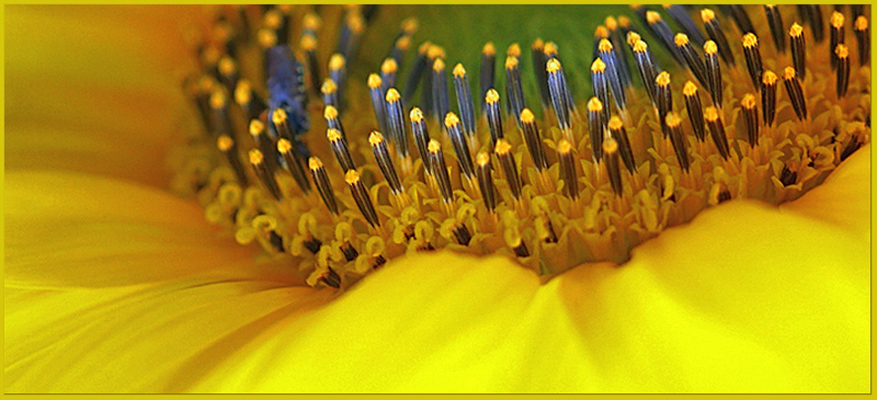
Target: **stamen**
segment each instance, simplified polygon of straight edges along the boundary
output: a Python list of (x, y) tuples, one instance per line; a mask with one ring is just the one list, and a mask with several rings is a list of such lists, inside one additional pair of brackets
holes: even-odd
[(746, 11), (741, 5), (728, 5), (726, 6), (720, 6), (725, 12), (725, 13), (730, 15), (732, 19), (743, 34), (754, 33), (755, 29)]
[(436, 58), (433, 63), (433, 79), (432, 88), (434, 112), (436, 117), (439, 118), (446, 115), (450, 109), (449, 106), (449, 97), (447, 85), (447, 79), (444, 62), (442, 58)]
[(636, 165), (631, 145), (630, 144), (626, 130), (621, 119), (617, 116), (612, 116), (608, 124), (609, 131), (612, 138), (615, 140), (616, 144), (619, 148), (619, 153), (627, 169), (631, 174), (635, 173)]
[(547, 62), (546, 67), (548, 75), (548, 82), (550, 94), (553, 106), (558, 122), (560, 129), (565, 132), (569, 132), (571, 128), (570, 113), (570, 106), (568, 102), (569, 97), (567, 95), (568, 89), (560, 62), (554, 57)]
[(263, 28), (257, 32), (258, 40), (260, 45), (263, 49), (267, 49), (273, 47), (277, 45), (278, 39), (276, 34), (273, 29)]
[(829, 47), (831, 66), (833, 70), (837, 68), (838, 56), (835, 50), (839, 44), (844, 44), (845, 38), (844, 23), (845, 19), (842, 13), (834, 11), (830, 19), (830, 49)]
[(869, 63), (870, 59), (870, 36), (868, 19), (864, 16), (859, 16), (855, 21), (855, 32), (857, 40), (860, 65), (865, 65)]
[(701, 11), (701, 16), (705, 26), (708, 35), (712, 41), (714, 41), (717, 46), (722, 59), (730, 66), (734, 66), (735, 62), (728, 42), (723, 30), (720, 25), (719, 21), (716, 17), (715, 12), (710, 9), (705, 9)]
[(703, 117), (702, 105), (698, 94), (698, 90), (695, 84), (691, 81), (687, 81), (683, 89), (683, 93), (687, 111), (692, 128), (698, 141), (702, 143), (705, 139), (705, 123)]
[(637, 40), (634, 36), (635, 41), (632, 46), (634, 54), (634, 58), (651, 103), (656, 107), (656, 94), (655, 79), (658, 73), (658, 68), (654, 63), (645, 41), (641, 40)]
[(519, 44), (517, 43), (512, 43), (507, 49), (507, 57), (521, 58), (521, 49)]
[(748, 71), (751, 79), (756, 90), (761, 90), (762, 76), (763, 71), (761, 55), (759, 50), (757, 37), (752, 33), (748, 33), (743, 36), (743, 49)]
[(421, 81), (423, 73), (427, 67), (428, 61), (427, 50), (433, 45), (429, 42), (424, 42), (418, 49), (418, 55), (414, 62), (405, 85), (403, 98), (405, 102), (409, 102), (416, 90), (418, 83)]
[(447, 113), (444, 121), (444, 125), (449, 134), (452, 143), (455, 151), (460, 168), (464, 175), (471, 180), (475, 178), (474, 168), (466, 138), (463, 133), (459, 118), (453, 113)]
[(480, 90), (482, 102), (482, 106), (484, 106), (486, 97), (489, 90), (494, 88), (495, 68), (495, 63), (496, 59), (495, 55), (496, 51), (492, 42), (489, 42), (484, 45), (482, 51), (480, 81)]
[(819, 43), (824, 40), (824, 28), (823, 21), (824, 21), (820, 5), (805, 5), (803, 6), (809, 10), (807, 14), (809, 18), (809, 25), (813, 34), (815, 42)]
[(286, 112), (281, 108), (276, 108), (271, 114), (271, 118), (274, 125), (275, 130), (277, 134), (278, 138), (284, 138), (289, 140), (293, 139), (294, 135), (291, 131), (288, 122), (288, 116)]
[(589, 125), (589, 133), (593, 159), (595, 163), (600, 163), (602, 160), (601, 150), (602, 152), (602, 143), (604, 132), (604, 128), (605, 122), (603, 118), (604, 114), (604, 107), (602, 102), (596, 97), (592, 97), (587, 104)]
[(699, 82), (705, 86), (707, 86), (708, 82), (706, 77), (705, 66), (703, 62), (689, 41), (688, 36), (682, 33), (680, 33), (675, 36), (675, 45), (685, 60), (688, 68)]
[(436, 111), (435, 98), (434, 90), (435, 72), (434, 71), (436, 60), (443, 57), (444, 53), (443, 49), (435, 45), (431, 45), (427, 51), (427, 67), (431, 72), (424, 74), (421, 84), (421, 102), (423, 107), (427, 112), (427, 114), (441, 121), (442, 115), (437, 115)]
[(614, 49), (616, 59), (619, 64), (618, 72), (624, 86), (632, 86), (632, 81), (629, 70), (629, 62), (627, 58), (627, 53), (620, 47), (624, 44), (623, 29), (619, 29), (618, 23), (615, 18), (608, 16), (605, 20), (605, 24), (609, 32), (609, 37)]
[(656, 98), (658, 114), (663, 135), (666, 138), (669, 133), (666, 123), (667, 114), (672, 110), (672, 93), (670, 85), (670, 76), (668, 72), (664, 71), (657, 76), (655, 81), (656, 85)]
[(591, 73), (594, 96), (599, 99), (603, 106), (602, 110), (603, 116), (602, 122), (608, 121), (609, 113), (608, 106), (609, 108), (609, 92), (607, 79), (605, 69), (606, 71), (606, 64), (600, 59), (598, 58), (594, 60), (591, 66)]
[(624, 88), (624, 84), (621, 77), (620, 66), (614, 50), (613, 46), (609, 40), (603, 39), (598, 46), (600, 58), (606, 66), (606, 70), (608, 74), (608, 81), (610, 89), (612, 90), (613, 98), (618, 109), (625, 113), (627, 108)]
[(388, 127), (387, 114), (387, 105), (384, 94), (386, 92), (383, 88), (383, 79), (376, 74), (370, 74), (367, 82), (372, 103), (374, 113), (379, 129), (384, 132), (389, 132), (391, 140), (395, 141), (394, 134)]
[(541, 39), (537, 38), (531, 46), (531, 54), (535, 79), (538, 87), (543, 108), (547, 108), (551, 103), (550, 95), (547, 78), (547, 59), (544, 53), (544, 43)]
[(651, 11), (646, 11), (646, 18), (648, 25), (659, 41), (677, 61), (684, 66), (685, 61), (679, 51), (674, 44), (674, 36), (670, 28), (657, 12)]
[(294, 150), (290, 141), (284, 138), (280, 138), (277, 143), (277, 151), (283, 156), (287, 169), (291, 174), (302, 192), (306, 194), (310, 193), (311, 189), (310, 183), (305, 173), (304, 166), (305, 161), (302, 156), (298, 151)]
[(398, 38), (394, 43), (394, 46), (391, 52), (391, 58), (394, 59), (398, 67), (402, 64), (405, 58), (405, 56), (411, 45), (411, 36), (406, 35)]
[(243, 187), (248, 186), (249, 181), (238, 154), (238, 149), (234, 140), (229, 135), (220, 135), (217, 141), (217, 147), (227, 159), (235, 174), (239, 183)]
[(462, 64), (457, 63), (453, 71), (454, 83), (458, 106), (465, 134), (468, 138), (472, 138), (475, 134), (475, 114), (471, 91), (465, 69)]
[(281, 192), (277, 184), (273, 173), (269, 170), (264, 162), (264, 157), (262, 152), (257, 149), (252, 149), (249, 153), (249, 160), (255, 171), (257, 176), (260, 180), (265, 188), (275, 200), (280, 201), (282, 198)]
[(575, 200), (579, 197), (579, 193), (575, 161), (572, 153), (573, 147), (567, 140), (561, 139), (557, 145), (557, 150), (560, 167), (560, 179), (564, 182), (563, 189), (565, 195), (570, 199)]
[(220, 74), (221, 79), (228, 90), (232, 90), (235, 88), (238, 78), (238, 72), (235, 60), (228, 56), (226, 56), (219, 60), (218, 71)]
[(785, 30), (781, 14), (775, 5), (769, 4), (764, 6), (764, 8), (771, 33), (778, 53), (786, 53)]
[(394, 195), (399, 196), (404, 190), (389, 153), (387, 145), (382, 134), (377, 131), (372, 131), (368, 139), (371, 146), (376, 161), (390, 188)]
[(718, 55), (718, 49), (716, 43), (710, 40), (704, 45), (706, 74), (708, 83), (707, 88), (710, 94), (713, 104), (720, 108), (722, 107), (723, 95), (723, 85), (720, 65)]
[(745, 94), (741, 101), (742, 109), (747, 132), (747, 137), (751, 147), (756, 147), (758, 140), (758, 113), (757, 113), (755, 96), (751, 94)]
[(689, 15), (684, 5), (663, 5), (664, 9), (668, 12), (676, 23), (684, 30), (687, 35), (696, 45), (701, 46), (705, 43), (706, 39)]
[(337, 161), (343, 172), (354, 170), (356, 167), (350, 154), (348, 145), (346, 140), (337, 129), (327, 129), (327, 137), (330, 142), (331, 147)]
[(500, 139), (504, 137), (501, 112), (500, 108), (499, 95), (496, 90), (491, 88), (488, 91), (485, 97), (486, 118), (488, 123), (491, 139), (491, 145), (495, 146), (498, 139)]
[(548, 168), (548, 163), (545, 155), (541, 136), (537, 125), (535, 121), (535, 116), (529, 108), (524, 108), (521, 113), (522, 130), (524, 138), (532, 160), (536, 169), (540, 172)]
[(509, 186), (513, 198), (517, 201), (521, 200), (522, 183), (518, 173), (516, 164), (512, 154), (511, 153), (511, 146), (506, 139), (499, 139), (495, 148), (495, 153), (503, 170), (504, 176)]
[(336, 129), (341, 132), (342, 136), (346, 139), (346, 133), (344, 129), (340, 119), (338, 116), (338, 112), (336, 108), (330, 105), (324, 108), (324, 118), (327, 122), (327, 127), (332, 129)]
[(671, 142), (678, 161), (683, 171), (688, 172), (690, 165), (689, 156), (687, 152), (685, 137), (682, 131), (681, 124), (681, 120), (677, 114), (671, 111), (667, 115), (666, 120), (666, 124), (669, 130)]
[(305, 53), (305, 58), (312, 88), (315, 89), (320, 87), (320, 83), (322, 80), (319, 68), (319, 63), (317, 57), (316, 50), (318, 43), (315, 34), (310, 34), (306, 33), (302, 35), (300, 42), (300, 46)]
[(391, 87), (396, 87), (396, 76), (398, 68), (398, 65), (395, 59), (391, 58), (386, 58), (381, 65), (382, 93)]
[(410, 111), (410, 117), (414, 139), (426, 173), (433, 174), (430, 162), (430, 158), (428, 150), (428, 144), (430, 139), (422, 111), (419, 108), (415, 107)]
[(837, 79), (836, 86), (836, 92), (839, 98), (845, 97), (849, 84), (851, 70), (850, 72), (851, 65), (848, 47), (842, 44), (838, 44), (835, 51), (838, 61), (836, 75)]
[(408, 144), (408, 137), (405, 129), (402, 99), (398, 91), (394, 88), (390, 88), (387, 92), (385, 99), (387, 103), (387, 111), (388, 125), (389, 131), (393, 133), (389, 136), (395, 140), (397, 153), (403, 161), (403, 171), (407, 170), (408, 160), (410, 160), (410, 154)]
[(804, 79), (806, 72), (805, 66), (806, 58), (806, 52), (805, 41), (803, 33), (803, 28), (795, 22), (790, 29), (789, 33), (790, 35), (791, 49), (794, 69), (801, 78)]
[(523, 90), (518, 58), (514, 56), (508, 56), (505, 63), (506, 79), (506, 92), (508, 97), (509, 105), (519, 127), (521, 126), (520, 115), (521, 110), (526, 107)]
[(795, 68), (791, 67), (787, 67), (784, 71), (784, 82), (786, 90), (797, 116), (799, 120), (803, 120), (807, 118), (807, 109), (802, 87), (800, 82), (797, 76)]
[(268, 158), (265, 162), (266, 166), (269, 171), (274, 171), (277, 167), (276, 156), (276, 149), (273, 144), (271, 139), (265, 135), (265, 125), (259, 119), (255, 119), (250, 122), (249, 128), (249, 132), (253, 138), (257, 146), (262, 154), (267, 154)]
[(213, 126), (215, 135), (233, 135), (233, 130), (230, 117), (227, 106), (227, 97), (223, 89), (216, 88), (210, 96), (211, 118), (212, 120), (211, 125)]
[(321, 161), (318, 157), (311, 157), (308, 162), (312, 177), (312, 178), (325, 205), (329, 211), (333, 216), (337, 216), (339, 214), (336, 200), (332, 186), (327, 173)]
[(339, 103), (337, 90), (338, 88), (335, 82), (331, 78), (327, 78), (323, 83), (321, 87), (321, 92), (323, 96), (323, 102), (325, 106), (331, 105), (337, 109), (339, 107)]
[(479, 152), (476, 157), (477, 169), (476, 169), (480, 192), (486, 209), (490, 212), (494, 212), (497, 204), (497, 199), (496, 195), (497, 191), (494, 184), (492, 176), (492, 168), (489, 155), (485, 152)]
[(379, 219), (367, 189), (360, 178), (360, 174), (354, 169), (351, 169), (345, 172), (345, 180), (349, 187), (352, 195), (359, 209), (366, 220), (374, 229), (381, 226)]
[(776, 97), (777, 87), (776, 83), (778, 78), (772, 71), (765, 71), (763, 75), (762, 97), (763, 117), (766, 126), (772, 126), (776, 112)]
[(440, 144), (436, 139), (430, 139), (428, 146), (428, 150), (430, 154), (430, 162), (443, 202), (446, 207), (452, 207), (454, 200), (454, 195), (449, 176), (448, 170)]
[(331, 56), (329, 60), (329, 78), (336, 84), (337, 100), (337, 104), (331, 104), (340, 110), (343, 110), (343, 105), (345, 104), (344, 95), (344, 86), (345, 88), (347, 74), (346, 69), (346, 59), (343, 55), (336, 53)]
[(506, 242), (512, 249), (516, 256), (521, 258), (525, 258), (531, 256), (526, 246), (517, 230), (509, 229), (504, 232), (504, 238)]
[(341, 286), (341, 278), (331, 267), (327, 267), (327, 271), (325, 275), (318, 279), (326, 285), (335, 289), (339, 289)]
[(234, 92), (236, 102), (245, 112), (248, 121), (259, 117), (267, 108), (264, 102), (252, 89), (250, 82), (245, 79), (240, 79), (238, 82)]
[(705, 109), (704, 116), (710, 130), (711, 136), (721, 156), (726, 160), (727, 160), (730, 155), (730, 149), (723, 122), (716, 107), (710, 106)]
[(616, 196), (622, 196), (623, 191), (622, 181), (619, 164), (619, 154), (617, 142), (611, 137), (607, 136), (603, 142), (602, 147), (602, 152), (603, 162), (606, 167), (607, 174), (612, 188)]

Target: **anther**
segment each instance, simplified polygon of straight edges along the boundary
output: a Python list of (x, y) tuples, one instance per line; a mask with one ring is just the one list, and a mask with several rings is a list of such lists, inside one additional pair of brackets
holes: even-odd
[(494, 89), (489, 89), (485, 97), (485, 103), (486, 117), (489, 128), (491, 140), (491, 145), (495, 146), (497, 140), (504, 137), (502, 118), (500, 107), (500, 100), (498, 92)]
[(845, 38), (844, 24), (845, 20), (844, 15), (836, 11), (832, 13), (830, 20), (830, 49), (829, 47), (831, 64), (832, 69), (837, 68), (838, 56), (835, 50), (839, 44), (844, 44)]
[(473, 100), (465, 68), (459, 62), (454, 68), (452, 72), (453, 76), (458, 108), (460, 112), (460, 116), (465, 133), (468, 138), (475, 136), (475, 114)]
[(677, 48), (685, 60), (688, 68), (699, 82), (705, 86), (707, 86), (707, 82), (704, 62), (700, 58), (691, 44), (687, 35), (680, 33), (675, 36), (674, 42)]
[(610, 104), (609, 103), (609, 92), (606, 74), (606, 65), (601, 59), (597, 58), (591, 65), (591, 74), (594, 96), (597, 97), (602, 104), (602, 110), (603, 116), (602, 123), (608, 121)]
[(432, 88), (434, 113), (437, 118), (440, 118), (448, 113), (449, 109), (449, 97), (447, 85), (447, 77), (444, 62), (442, 58), (436, 58), (433, 63), (433, 75)]
[(310, 170), (312, 178), (325, 205), (329, 211), (333, 216), (337, 216), (339, 212), (338, 211), (337, 203), (332, 186), (324, 166), (320, 159), (316, 157), (311, 157), (308, 161), (309, 170)]
[(233, 58), (226, 56), (221, 58), (218, 64), (218, 71), (223, 82), (229, 91), (233, 90), (235, 87), (239, 76), (236, 63)]
[(344, 129), (338, 114), (338, 110), (333, 106), (329, 105), (324, 108), (323, 115), (327, 122), (327, 127), (332, 129), (336, 129), (341, 132), (342, 136), (346, 138), (346, 133)]
[(345, 174), (345, 180), (349, 187), (352, 195), (358, 207), (366, 220), (374, 229), (381, 225), (379, 219), (368, 191), (364, 184), (360, 178), (360, 174), (354, 169), (350, 169)]
[(550, 95), (548, 86), (546, 65), (547, 59), (544, 53), (544, 42), (540, 39), (537, 38), (533, 43), (531, 47), (531, 54), (533, 66), (534, 76), (536, 80), (542, 102), (543, 108), (547, 108), (551, 103)]
[(787, 67), (784, 71), (784, 82), (787, 93), (799, 120), (803, 120), (807, 118), (807, 109), (802, 87), (799, 79), (797, 76), (795, 68), (791, 67)]
[(511, 111), (520, 128), (520, 113), (522, 109), (526, 107), (523, 90), (518, 58), (514, 56), (508, 56), (505, 61), (506, 83), (506, 93)]
[(385, 101), (383, 79), (377, 74), (370, 74), (367, 81), (368, 86), (374, 113), (378, 126), (381, 131), (389, 133), (394, 140), (393, 133), (388, 129), (387, 112), (387, 105)]
[(665, 71), (658, 74), (655, 81), (656, 85), (656, 99), (658, 115), (661, 123), (662, 132), (665, 138), (669, 133), (666, 123), (667, 114), (672, 110), (672, 93), (670, 85), (670, 76), (668, 72)]
[(432, 170), (430, 162), (430, 158), (428, 150), (428, 144), (430, 139), (422, 111), (419, 108), (415, 107), (411, 110), (410, 115), (412, 130), (416, 145), (426, 173), (432, 174)]
[(612, 138), (607, 136), (603, 142), (602, 146), (603, 146), (602, 152), (603, 162), (606, 167), (607, 174), (612, 188), (616, 196), (621, 196), (623, 193), (623, 189), (619, 163), (619, 151), (617, 142)]
[(330, 145), (338, 163), (342, 170), (345, 173), (356, 168), (349, 151), (348, 145), (341, 132), (336, 129), (327, 129), (327, 137), (330, 143)]
[(233, 130), (230, 117), (228, 110), (228, 99), (223, 89), (216, 87), (210, 97), (209, 101), (211, 110), (211, 124), (214, 129), (214, 135), (220, 135), (224, 134), (229, 135), (233, 135)]
[(627, 58), (627, 54), (621, 46), (625, 43), (624, 34), (625, 29), (619, 27), (617, 20), (611, 16), (608, 16), (605, 20), (605, 24), (609, 32), (609, 38), (613, 46), (616, 58), (619, 64), (618, 72), (624, 86), (628, 86), (632, 85), (632, 81), (629, 70), (629, 62)]
[(306, 194), (310, 193), (311, 189), (310, 183), (306, 175), (304, 168), (305, 161), (300, 153), (293, 148), (293, 143), (283, 137), (277, 141), (277, 151), (283, 156), (287, 169), (291, 174), (302, 192)]
[(714, 11), (707, 9), (701, 10), (701, 16), (705, 26), (708, 35), (712, 41), (714, 41), (718, 48), (719, 53), (727, 65), (734, 66), (735, 64), (734, 59), (729, 44), (722, 28), (719, 23)]
[(327, 78), (323, 83), (321, 87), (321, 92), (323, 96), (323, 101), (324, 105), (331, 105), (337, 109), (339, 107), (338, 92), (338, 88), (336, 82), (330, 78)]
[(395, 59), (391, 58), (386, 58), (381, 65), (381, 74), (380, 76), (382, 80), (382, 92), (385, 92), (388, 88), (396, 86), (396, 76), (398, 68), (398, 65)]
[(391, 52), (391, 58), (395, 61), (397, 66), (401, 65), (405, 58), (405, 55), (411, 46), (411, 36), (406, 35), (400, 37), (395, 40), (393, 48)]
[(235, 142), (230, 135), (220, 135), (217, 141), (217, 147), (227, 159), (235, 174), (239, 183), (242, 187), (246, 187), (249, 181), (238, 154), (238, 149)]
[(572, 106), (568, 103), (570, 98), (567, 94), (569, 90), (565, 78), (560, 62), (555, 58), (547, 60), (546, 69), (548, 76), (548, 80), (549, 90), (553, 107), (557, 118), (560, 129), (567, 132), (571, 129), (570, 111)]
[(307, 65), (311, 83), (312, 86), (315, 90), (320, 87), (320, 82), (322, 81), (319, 68), (319, 64), (316, 51), (317, 47), (317, 41), (315, 33), (306, 33), (302, 35), (300, 42), (300, 46), (305, 53), (305, 58)]
[(243, 108), (246, 114), (248, 121), (259, 117), (267, 108), (264, 101), (253, 91), (250, 82), (244, 79), (240, 79), (238, 82), (234, 93), (237, 104)]
[(668, 129), (671, 142), (679, 164), (683, 171), (688, 172), (690, 165), (689, 156), (687, 150), (685, 138), (681, 126), (681, 120), (677, 114), (671, 111), (666, 115), (666, 124)]
[(723, 84), (717, 46), (715, 42), (710, 40), (706, 42), (704, 46), (706, 75), (708, 84), (706, 86), (710, 94), (713, 104), (720, 108), (722, 107), (723, 95)]
[(471, 179), (475, 178), (474, 168), (471, 157), (470, 151), (467, 140), (463, 132), (459, 118), (453, 113), (447, 113), (444, 120), (444, 125), (447, 130), (455, 151), (460, 169), (467, 178)]
[(341, 286), (341, 277), (331, 267), (327, 267), (327, 271), (323, 276), (319, 278), (319, 281), (326, 285), (335, 289), (339, 289)]
[(843, 44), (838, 44), (835, 51), (837, 57), (836, 86), (836, 92), (839, 98), (844, 97), (848, 89), (851, 71), (851, 65), (848, 47)]
[(666, 23), (656, 11), (646, 11), (646, 18), (648, 25), (659, 41), (676, 60), (684, 66), (685, 61), (679, 51), (674, 44), (674, 40), (672, 31)]
[(401, 195), (404, 190), (400, 179), (399, 178), (392, 160), (390, 156), (388, 148), (383, 136), (380, 132), (373, 131), (368, 138), (370, 144), (376, 161), (391, 190), (394, 195)]
[(265, 162), (266, 167), (268, 170), (273, 172), (277, 166), (274, 155), (276, 154), (276, 149), (274, 146), (271, 138), (267, 137), (264, 123), (257, 119), (253, 119), (250, 123), (249, 127), (249, 131), (255, 142), (262, 154), (267, 154), (268, 158)]
[(520, 234), (515, 230), (506, 230), (505, 238), (507, 243), (512, 249), (516, 256), (522, 258), (530, 257), (530, 253), (526, 245), (523, 241)]
[(765, 71), (762, 78), (762, 105), (764, 122), (766, 126), (772, 126), (775, 116), (776, 110), (777, 78), (776, 74), (771, 71)]
[(626, 98), (624, 90), (624, 84), (622, 80), (620, 69), (620, 65), (613, 46), (609, 40), (603, 38), (598, 45), (600, 58), (606, 66), (606, 72), (608, 75), (608, 83), (613, 95), (613, 98), (618, 109), (626, 112)]
[(249, 160), (257, 176), (271, 196), (278, 201), (282, 200), (282, 195), (272, 172), (268, 168), (265, 163), (263, 153), (257, 149), (252, 149), (249, 153)]
[(590, 143), (591, 145), (593, 160), (596, 163), (600, 163), (602, 160), (601, 150), (602, 152), (602, 143), (604, 132), (604, 127), (606, 123), (604, 119), (604, 104), (596, 97), (592, 97), (587, 104), (588, 114)]
[(857, 41), (860, 65), (866, 65), (870, 60), (870, 36), (868, 19), (864, 16), (859, 16), (854, 23), (855, 33)]
[[(655, 79), (658, 73), (657, 65), (654, 63), (646, 42), (637, 38), (632, 47), (636, 64), (650, 100), (656, 107), (656, 94)], [(634, 35), (636, 33), (630, 33)]]
[(411, 70), (408, 76), (404, 90), (404, 94), (403, 98), (407, 103), (414, 94), (417, 88), (418, 83), (421, 81), (423, 74), (428, 65), (427, 49), (432, 45), (430, 42), (424, 42), (418, 49), (418, 53)]
[(480, 81), (480, 92), (483, 106), (487, 94), (490, 89), (494, 89), (496, 51), (492, 42), (488, 42), (484, 46), (482, 50)]
[(789, 31), (794, 69), (800, 77), (802, 79), (804, 79), (806, 72), (805, 66), (806, 58), (806, 46), (802, 27), (798, 24), (794, 23)]
[(538, 127), (535, 121), (535, 116), (529, 108), (524, 108), (521, 113), (522, 130), (525, 141), (532, 160), (536, 169), (540, 172), (548, 168), (548, 163), (544, 153), (542, 139)]
[[(394, 139), (397, 152), (400, 158), (404, 160), (409, 159), (410, 155), (408, 144), (408, 137), (405, 130), (404, 115), (402, 99), (398, 91), (394, 88), (389, 88), (385, 97), (387, 104), (387, 114), (388, 128), (391, 133), (390, 137)], [(403, 166), (403, 171), (406, 169)]]
[(294, 136), (293, 132), (290, 129), (288, 122), (288, 116), (286, 112), (281, 108), (276, 108), (271, 114), (271, 119), (274, 125), (275, 130), (279, 138), (285, 138), (291, 140)]
[(740, 5), (728, 5), (726, 6), (719, 6), (723, 11), (724, 13), (729, 15), (743, 34), (750, 33), (754, 33), (755, 29), (744, 7)]
[(632, 175), (635, 171), (636, 165), (633, 153), (626, 130), (621, 119), (617, 116), (612, 116), (608, 124), (609, 131), (611, 136), (615, 141), (619, 149), (619, 153), (626, 168)]
[(496, 195), (497, 191), (493, 182), (492, 171), (489, 154), (485, 152), (479, 152), (476, 157), (476, 172), (480, 191), (486, 209), (490, 212), (494, 212), (497, 204), (497, 199)]
[(764, 9), (771, 33), (778, 53), (786, 53), (785, 31), (784, 24), (780, 13), (775, 4), (764, 5)]
[(504, 174), (513, 198), (518, 202), (521, 198), (522, 186), (521, 181), (513, 155), (511, 152), (511, 146), (506, 139), (502, 139), (498, 140), (494, 150)]
[(747, 137), (751, 147), (756, 147), (758, 140), (758, 127), (759, 129), (758, 115), (756, 107), (756, 100), (754, 95), (750, 94), (743, 95), (741, 102), (743, 115), (746, 127)]
[(257, 38), (260, 46), (264, 49), (270, 48), (276, 45), (278, 41), (277, 33), (274, 30), (266, 28), (261, 28), (257, 34)]
[(346, 66), (346, 60), (344, 56), (336, 53), (330, 56), (328, 67), (329, 78), (337, 85), (337, 104), (332, 104), (340, 109), (339, 110), (343, 109), (344, 99), (344, 89), (347, 75)]
[(747, 33), (743, 37), (742, 41), (744, 54), (749, 74), (754, 86), (756, 90), (761, 90), (762, 76), (763, 71), (761, 55), (759, 49), (758, 40), (755, 34), (751, 33)]
[(723, 122), (716, 107), (711, 106), (706, 108), (704, 115), (705, 118), (710, 130), (711, 136), (721, 156), (726, 160), (727, 160), (730, 155), (730, 149)]
[(695, 23), (690, 17), (688, 12), (683, 5), (663, 5), (664, 9), (668, 12), (676, 23), (684, 30), (687, 35), (696, 45), (701, 46), (705, 43), (706, 39)]
[(431, 139), (428, 145), (428, 149), (430, 156), (430, 162), (443, 202), (446, 207), (452, 207), (454, 200), (454, 196), (448, 172), (448, 170), (440, 144), (437, 140)]
[(572, 152), (573, 148), (569, 141), (562, 139), (557, 143), (557, 150), (560, 167), (560, 178), (564, 183), (563, 190), (565, 195), (572, 200), (576, 200), (579, 195), (578, 185), (575, 161)]
[(691, 81), (687, 81), (683, 88), (683, 93), (687, 111), (692, 128), (698, 141), (702, 143), (705, 139), (705, 123), (703, 117), (702, 104), (699, 97), (696, 85)]

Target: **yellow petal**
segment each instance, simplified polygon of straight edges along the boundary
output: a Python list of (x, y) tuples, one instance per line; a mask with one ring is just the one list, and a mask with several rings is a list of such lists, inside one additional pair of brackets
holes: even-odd
[(50, 288), (122, 286), (167, 280), (195, 274), (225, 276), (229, 279), (269, 278), (289, 283), (302, 281), (290, 270), (254, 263), (254, 249), (237, 245), (231, 238), (218, 238), (216, 229), (206, 224), (201, 208), (193, 203), (146, 186), (93, 176), (67, 172), (41, 172), (7, 171), (5, 187), (6, 257), (5, 262), (5, 282), (7, 286), (20, 286)]
[[(803, 204), (792, 212), (751, 201), (731, 201), (701, 214), (690, 225), (673, 228), (635, 250), (632, 260), (622, 267), (604, 264), (582, 266), (540, 286), (535, 276), (502, 257), (476, 258), (443, 252), (394, 260), (343, 297), (296, 324), (278, 326), (253, 341), (192, 389), (199, 391), (332, 392), (507, 392), (530, 391), (620, 392), (869, 392), (869, 246), (844, 226), (806, 215)], [(859, 164), (869, 162), (868, 157), (856, 156), (840, 167), (832, 184), (867, 191)], [(863, 202), (846, 209), (856, 215), (868, 215)]]
[(184, 7), (57, 7), (11, 6), (6, 8), (6, 94), (6, 169), (47, 168), (75, 170), (133, 179), (159, 186), (166, 181), (162, 162), (169, 140), (182, 129), (191, 129), (193, 121), (181, 93), (178, 72), (193, 61), (179, 37), (184, 18), (193, 9)]
[(173, 391), (173, 387), (210, 371), (222, 361), (280, 319), (289, 324), (328, 300), (332, 291), (289, 287), (282, 283), (266, 281), (218, 281), (197, 277), (154, 285), (143, 285), (119, 288), (78, 289), (58, 291), (42, 291), (5, 288), (5, 354), (4, 383), (6, 392), (142, 392)]

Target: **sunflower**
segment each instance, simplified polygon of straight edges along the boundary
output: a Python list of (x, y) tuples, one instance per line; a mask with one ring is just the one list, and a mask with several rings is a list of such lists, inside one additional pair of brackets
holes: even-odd
[[(527, 21), (548, 18), (542, 8), (344, 7), (35, 7), (7, 6), (7, 102), (5, 388), (6, 392), (869, 392), (869, 254), (870, 86), (868, 15), (859, 7), (816, 6), (697, 9), (642, 6), (596, 22), (592, 54), (575, 54), (591, 46), (591, 34), (552, 28), (532, 35)], [(567, 36), (534, 40), (529, 55), (513, 42), (499, 58), (496, 39), (451, 28), (518, 20), (525, 39), (560, 31)], [(177, 40), (178, 27), (193, 29)]]

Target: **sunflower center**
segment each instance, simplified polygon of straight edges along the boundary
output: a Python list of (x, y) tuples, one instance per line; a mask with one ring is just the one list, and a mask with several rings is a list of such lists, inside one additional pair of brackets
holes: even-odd
[[(286, 258), (314, 285), (344, 287), (406, 253), (443, 249), (474, 254), (504, 253), (540, 274), (555, 274), (588, 261), (626, 262), (632, 248), (669, 227), (689, 222), (701, 211), (732, 199), (755, 198), (775, 205), (793, 199), (819, 184), (837, 165), (870, 139), (870, 83), (868, 22), (861, 8), (852, 7), (847, 18), (839, 11), (824, 19), (821, 6), (799, 6), (790, 31), (781, 25), (794, 12), (767, 5), (760, 16), (769, 23), (753, 26), (746, 8), (730, 6), (693, 13), (679, 6), (664, 6), (681, 32), (675, 32), (657, 11), (634, 6), (642, 31), (625, 16), (609, 17), (595, 32), (591, 68), (565, 69), (557, 45), (537, 38), (526, 56), (517, 43), (510, 46), (497, 83), (496, 47), (490, 42), (483, 46), (478, 88), (473, 90), (465, 65), (446, 68), (448, 58), (470, 49), (447, 49), (425, 41), (408, 57), (418, 27), (415, 19), (404, 20), (380, 69), (361, 82), (347, 75), (358, 68), (359, 48), (376, 8), (351, 6), (322, 19), (306, 7), (219, 7), (198, 47), (200, 69), (185, 85), (206, 128), (175, 152), (175, 190), (194, 195), (205, 205), (207, 220), (228, 229), (241, 245), (258, 244), (271, 257)], [(592, 93), (572, 93), (566, 76), (590, 75)], [(524, 81), (535, 80), (538, 95), (526, 97)], [(856, 47), (844, 35), (845, 19), (855, 33)], [(706, 35), (693, 24), (692, 16), (702, 17)], [(665, 55), (669, 61), (661, 68), (655, 55)], [(332, 51), (320, 47), (334, 38)]]

